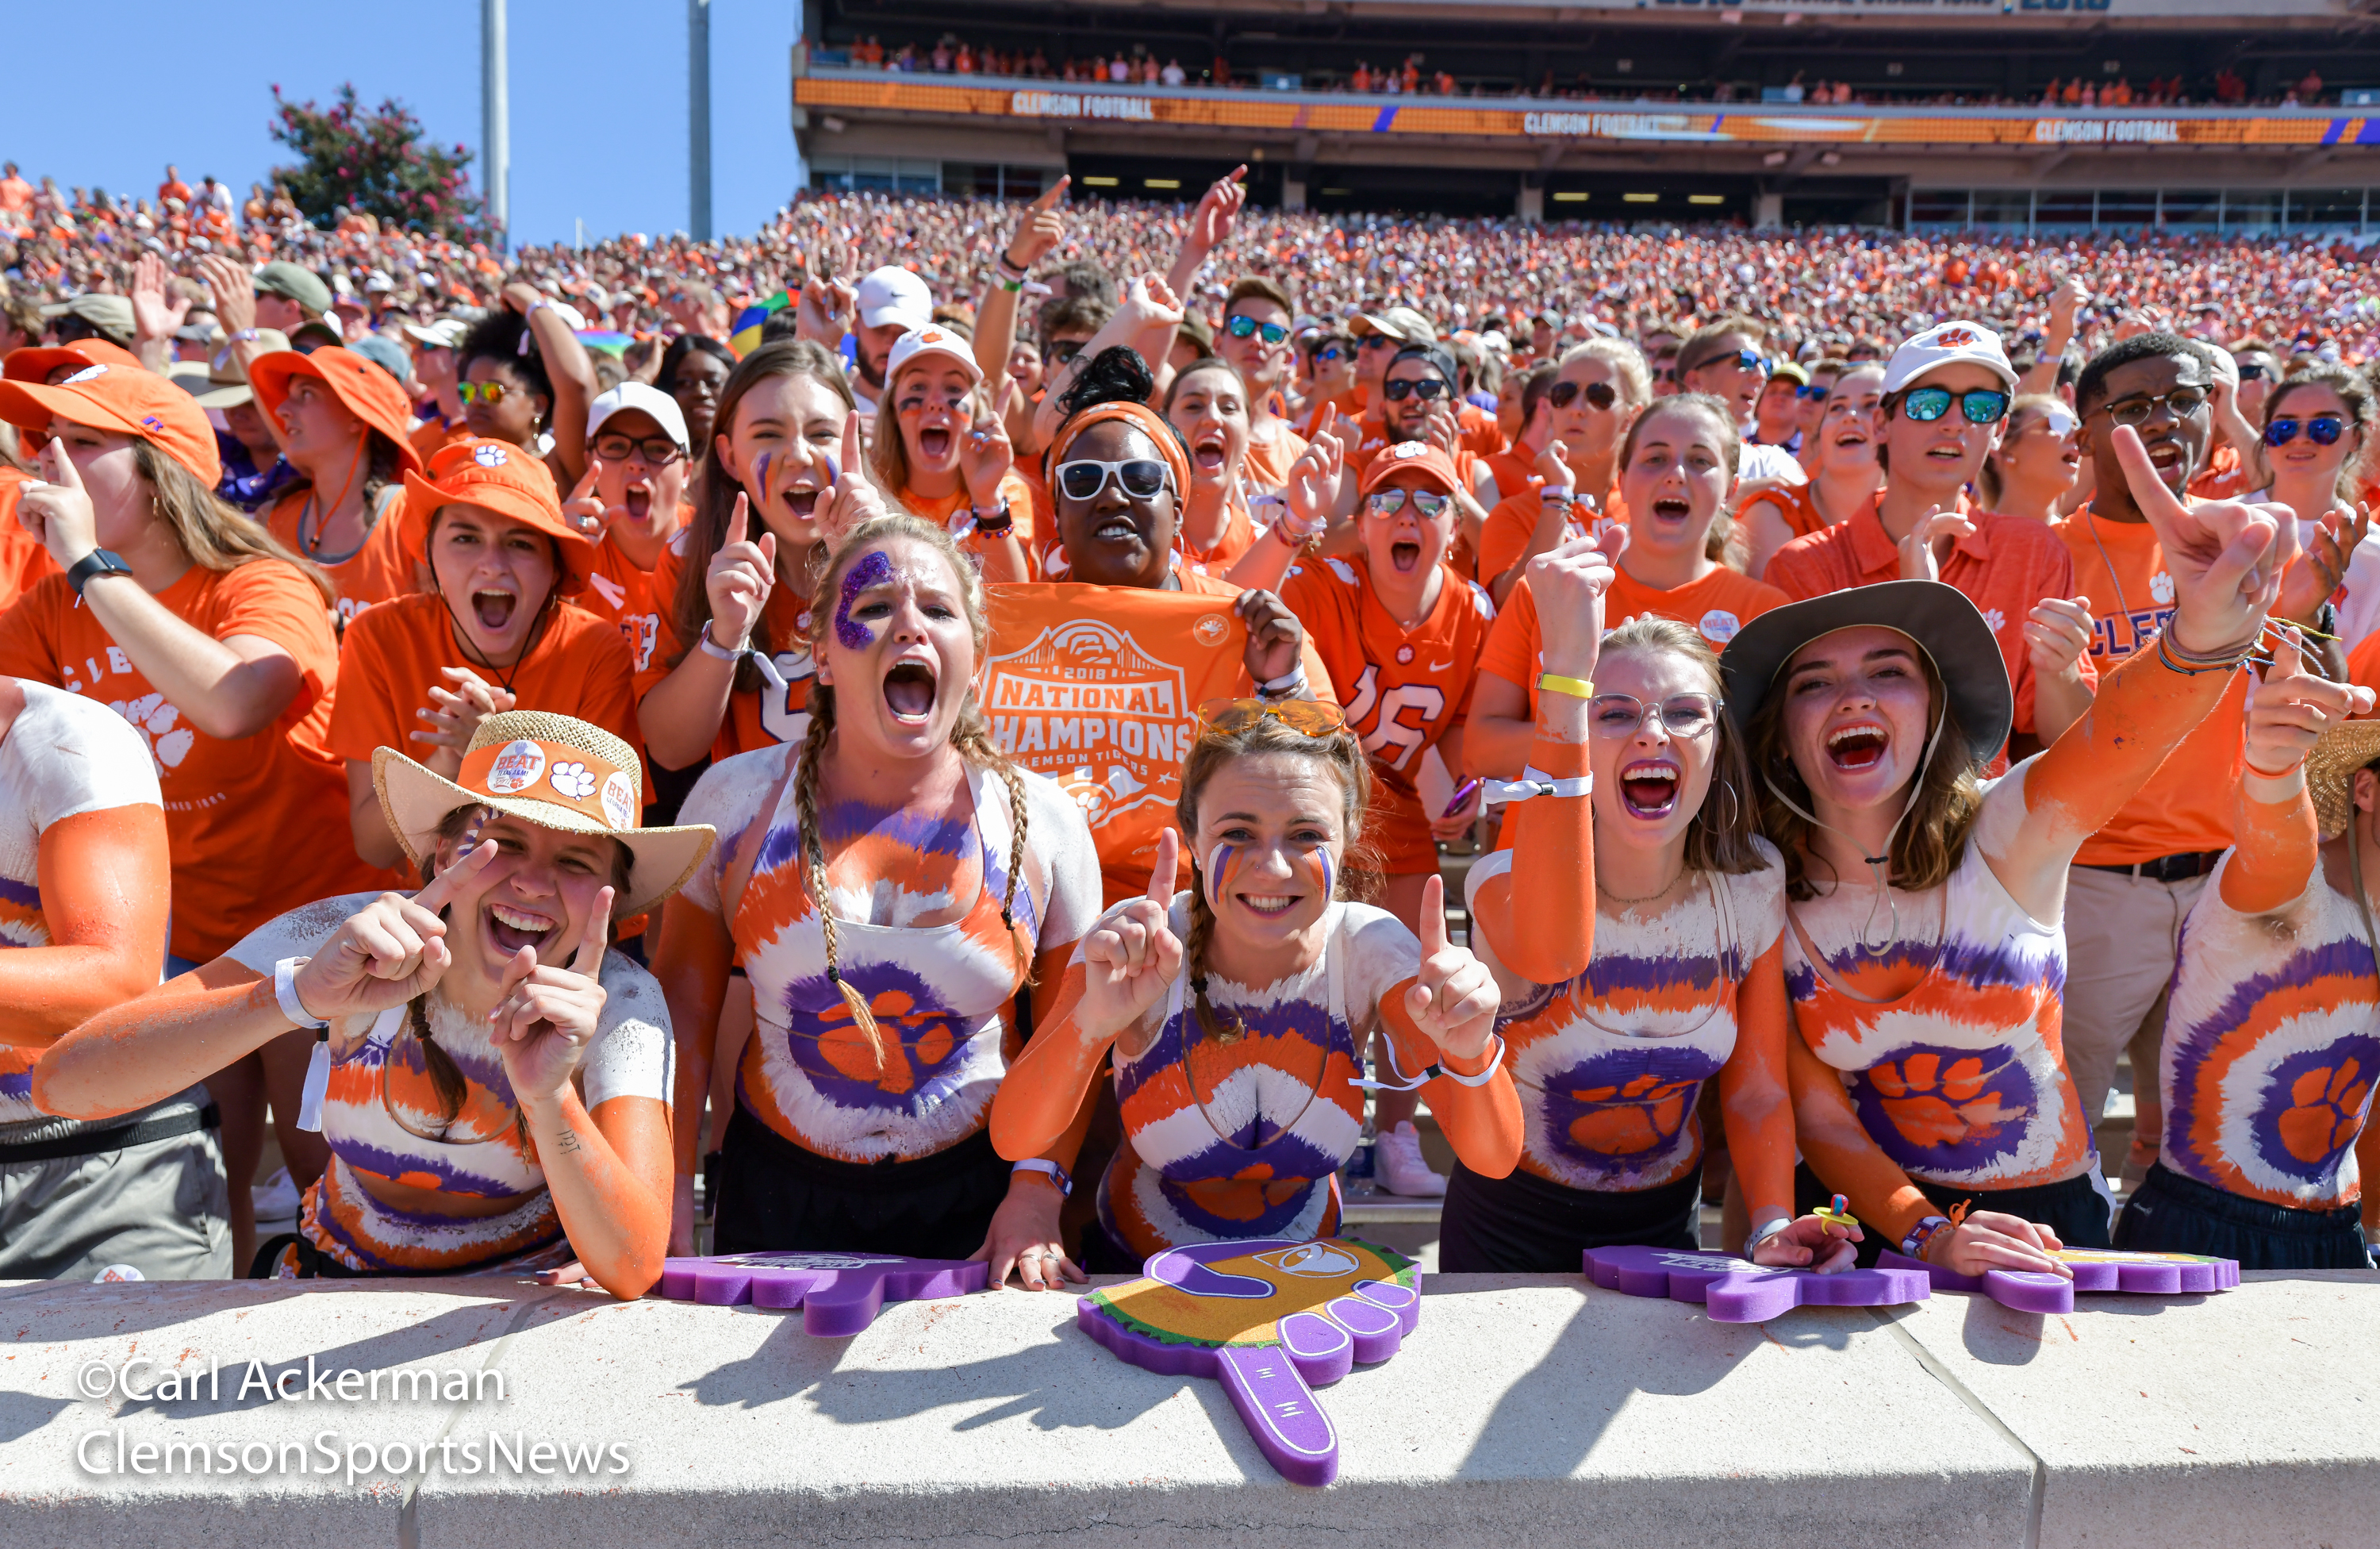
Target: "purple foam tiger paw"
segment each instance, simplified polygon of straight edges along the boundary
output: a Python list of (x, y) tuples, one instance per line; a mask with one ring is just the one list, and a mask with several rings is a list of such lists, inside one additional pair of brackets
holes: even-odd
[(1629, 1295), (1702, 1303), (1712, 1321), (1734, 1323), (1765, 1322), (1800, 1306), (1884, 1306), (1923, 1299), (1930, 1294), (1925, 1275), (1903, 1269), (1885, 1268), (1821, 1274), (1810, 1270), (1766, 1268), (1730, 1254), (1630, 1246), (1586, 1250), (1583, 1270), (1596, 1285)]
[(802, 1309), (806, 1334), (820, 1336), (846, 1336), (867, 1330), (885, 1302), (949, 1298), (982, 1290), (988, 1283), (988, 1264), (980, 1262), (941, 1261), (862, 1253), (767, 1251), (699, 1258), (668, 1258), (655, 1296), (711, 1305), (749, 1305), (770, 1309)]

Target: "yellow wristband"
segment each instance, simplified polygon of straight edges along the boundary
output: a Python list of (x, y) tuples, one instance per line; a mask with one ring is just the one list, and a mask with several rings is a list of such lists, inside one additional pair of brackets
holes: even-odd
[(1595, 690), (1592, 681), (1549, 673), (1541, 673), (1536, 684), (1540, 689), (1562, 693), (1584, 699), (1593, 698)]

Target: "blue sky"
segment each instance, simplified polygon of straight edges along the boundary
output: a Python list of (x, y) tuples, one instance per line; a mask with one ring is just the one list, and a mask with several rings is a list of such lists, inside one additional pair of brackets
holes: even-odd
[[(353, 5), (188, 6), (152, 0), (115, 0), (98, 14), (62, 5), (28, 6), (11, 16), (10, 50), (18, 60), (0, 122), (0, 153), (33, 178), (151, 195), (171, 160), (192, 185), (210, 172), (242, 192), (286, 154), (268, 135), (275, 83), (290, 99), (327, 101), (349, 79), (368, 105), (393, 95), (409, 104), (434, 140), (478, 148), (480, 60), (478, 0), (410, 0), (388, 9)], [(624, 231), (669, 232), (687, 226), (685, 0), (509, 0), (513, 231), (519, 241), (569, 240), (579, 218), (590, 236)], [(719, 232), (749, 232), (790, 197), (799, 173), (789, 121), (789, 55), (801, 8), (786, 0), (712, 0), (713, 226)], [(90, 67), (97, 45), (112, 106), (93, 113)]]

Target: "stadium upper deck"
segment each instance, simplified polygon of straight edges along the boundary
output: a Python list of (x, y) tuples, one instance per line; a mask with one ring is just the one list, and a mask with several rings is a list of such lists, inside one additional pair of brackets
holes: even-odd
[(1166, 196), (1247, 162), (1258, 201), (1312, 208), (1604, 220), (1712, 218), (2052, 232), (2150, 226), (2229, 232), (2362, 231), (2380, 223), (2380, 18), (2341, 0), (2266, 0), (2251, 17), (2240, 0), (1796, 0), (1727, 6), (1655, 0), (1598, 4), (1288, 4), (1030, 6), (996, 0), (814, 0), (794, 63), (794, 123), (815, 183), (1014, 194), (1070, 170), (1079, 195)]

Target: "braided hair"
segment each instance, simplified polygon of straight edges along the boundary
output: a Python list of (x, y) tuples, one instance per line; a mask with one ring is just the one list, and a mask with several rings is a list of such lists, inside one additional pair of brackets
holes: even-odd
[(1361, 891), (1350, 879), (1366, 872), (1368, 857), (1364, 830), (1373, 783), (1367, 758), (1356, 735), (1345, 729), (1326, 737), (1309, 737), (1268, 715), (1235, 732), (1203, 729), (1183, 762), (1176, 812), (1182, 832), (1192, 839), (1193, 883), (1183, 970), (1192, 994), (1193, 1012), (1202, 1035), (1221, 1043), (1233, 1043), (1249, 1031), (1236, 1015), (1227, 1024), (1209, 1004), (1206, 959), (1216, 924), (1202, 858), (1195, 853), (1204, 785), (1225, 765), (1238, 759), (1265, 754), (1285, 753), (1310, 759), (1334, 773), (1342, 788), (1345, 862), (1334, 885), (1334, 898)]
[[(817, 911), (823, 939), (827, 977), (869, 1043), (880, 1071), (887, 1053), (868, 1000), (841, 974), (837, 924), (833, 912), (819, 814), (820, 772), (835, 724), (835, 693), (831, 684), (813, 683), (806, 704), (810, 721), (800, 749), (793, 795), (801, 837), (804, 884)], [(1014, 921), (1014, 900), (1027, 853), (1029, 809), (1022, 773), (996, 746), (971, 687), (950, 735), (950, 744), (968, 764), (997, 775), (1007, 790), (1012, 829), (1001, 916), (1014, 953), (1020, 988), (1031, 985), (1035, 943)], [(828, 597), (839, 578), (859, 555), (890, 542), (904, 541), (932, 549), (941, 556), (955, 578), (978, 661), (988, 649), (990, 629), (980, 577), (943, 526), (900, 513), (866, 520), (852, 529), (819, 574), (812, 596)], [(814, 657), (822, 652), (830, 609), (814, 605), (808, 637)]]

